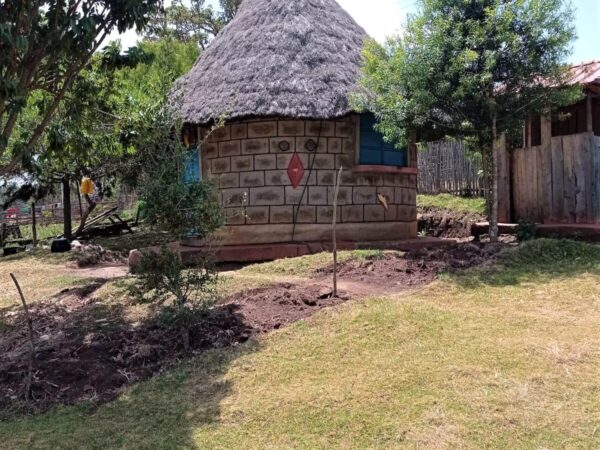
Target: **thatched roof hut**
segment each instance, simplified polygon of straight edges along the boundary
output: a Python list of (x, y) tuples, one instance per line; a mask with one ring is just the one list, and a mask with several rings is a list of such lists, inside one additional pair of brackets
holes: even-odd
[(185, 123), (205, 124), (222, 117), (233, 119), (274, 116), (296, 118), (328, 119), (343, 116), (351, 111), (347, 97), (355, 88), (359, 76), (362, 47), (367, 34), (335, 0), (245, 0), (234, 19), (214, 40), (190, 72), (180, 80), (179, 91), (182, 98), (181, 112)]
[[(377, 132), (374, 115), (357, 113), (350, 107), (349, 96), (357, 88), (366, 33), (334, 0), (244, 0), (235, 18), (214, 40), (189, 73), (179, 81), (175, 92), (190, 143), (199, 142), (199, 149), (190, 161), (189, 179), (212, 179), (217, 185), (228, 225), (222, 230), (227, 245), (280, 244), (294, 255), (302, 253), (297, 243), (330, 241), (333, 215), (333, 188), (339, 169), (343, 168), (337, 208), (337, 237), (344, 241), (390, 241), (416, 237), (416, 147), (398, 150)], [(236, 258), (243, 254), (235, 249)], [(258, 254), (266, 257), (264, 248)]]

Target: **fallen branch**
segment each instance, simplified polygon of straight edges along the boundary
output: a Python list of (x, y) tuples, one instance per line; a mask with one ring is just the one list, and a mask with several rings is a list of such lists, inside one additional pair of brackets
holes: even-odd
[(10, 275), (15, 285), (20, 297), (28, 326), (30, 350), (29, 353), (28, 370), (25, 389), (25, 398), (28, 403), (32, 397), (32, 389), (33, 371), (35, 359), (35, 348), (34, 339), (33, 322), (21, 288), (14, 274), (10, 273)]

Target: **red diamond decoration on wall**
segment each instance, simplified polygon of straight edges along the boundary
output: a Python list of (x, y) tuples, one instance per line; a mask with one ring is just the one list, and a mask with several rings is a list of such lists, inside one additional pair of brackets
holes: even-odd
[(303, 177), (304, 173), (304, 168), (301, 160), (298, 154), (294, 153), (292, 157), (289, 165), (287, 171), (288, 175), (293, 187), (296, 188), (298, 187)]

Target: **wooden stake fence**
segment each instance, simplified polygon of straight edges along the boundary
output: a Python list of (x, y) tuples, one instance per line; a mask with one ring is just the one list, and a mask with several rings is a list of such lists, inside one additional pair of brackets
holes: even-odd
[(419, 193), (426, 194), (452, 193), (458, 195), (466, 194), (478, 196), (483, 194), (483, 181), (480, 175), (481, 169), (480, 164), (468, 155), (464, 145), (461, 141), (449, 140), (429, 143), (427, 150), (418, 153), (418, 164), (419, 174), (418, 187)]

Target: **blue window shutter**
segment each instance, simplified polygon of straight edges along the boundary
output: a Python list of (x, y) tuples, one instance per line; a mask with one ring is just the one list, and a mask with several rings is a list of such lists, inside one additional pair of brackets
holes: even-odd
[(199, 155), (199, 151), (197, 146), (193, 146), (188, 157), (185, 162), (184, 181), (187, 183), (198, 183), (201, 179), (200, 160)]
[(385, 165), (403, 167), (407, 167), (407, 153), (406, 149), (398, 149), (392, 144), (385, 142), (383, 135), (374, 129), (377, 122), (373, 113), (365, 113), (360, 116), (360, 148), (359, 163), (366, 165)]

